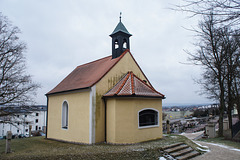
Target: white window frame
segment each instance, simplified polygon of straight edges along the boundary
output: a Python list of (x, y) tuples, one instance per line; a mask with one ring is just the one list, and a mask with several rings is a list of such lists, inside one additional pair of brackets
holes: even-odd
[(61, 118), (62, 122), (61, 125), (62, 123), (62, 129), (68, 129), (69, 115), (69, 106), (67, 101), (64, 101), (62, 105), (62, 120)]
[[(138, 127), (139, 129), (148, 128), (159, 127), (159, 111), (157, 109), (153, 108), (145, 108), (138, 111)], [(140, 112), (144, 111), (145, 110), (153, 110), (157, 112), (157, 124), (155, 125), (144, 126), (140, 126), (140, 117), (139, 116)]]

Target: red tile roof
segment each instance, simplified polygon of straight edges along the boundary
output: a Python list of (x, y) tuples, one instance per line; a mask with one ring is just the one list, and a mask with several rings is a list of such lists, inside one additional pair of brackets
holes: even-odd
[[(91, 87), (94, 85), (104, 77), (120, 60), (127, 52), (129, 52), (135, 62), (145, 77), (146, 77), (141, 69), (130, 52), (127, 48), (122, 54), (122, 55), (112, 60), (112, 56), (109, 56), (92, 62), (81, 65), (77, 67), (64, 79), (54, 88), (45, 95), (47, 95), (77, 90)], [(150, 85), (152, 85), (151, 84), (147, 78), (146, 78)]]
[(117, 84), (104, 95), (104, 97), (109, 97), (128, 96), (136, 96), (147, 97), (164, 98), (164, 95), (158, 92), (152, 87), (139, 78), (132, 72), (128, 72)]
[(125, 55), (128, 50), (126, 50), (122, 55), (117, 58), (113, 59), (112, 60), (112, 56), (109, 56), (92, 62), (81, 65), (77, 67), (62, 81), (53, 89), (49, 92), (46, 94), (48, 95), (50, 94), (62, 92), (76, 90), (90, 87), (92, 86), (100, 80), (116, 63)]

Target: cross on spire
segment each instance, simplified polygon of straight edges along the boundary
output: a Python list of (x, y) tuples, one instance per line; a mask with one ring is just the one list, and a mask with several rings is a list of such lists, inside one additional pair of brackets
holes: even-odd
[(121, 21), (122, 16), (121, 18), (122, 12), (120, 12), (120, 18), (119, 16), (120, 19), (120, 23)]

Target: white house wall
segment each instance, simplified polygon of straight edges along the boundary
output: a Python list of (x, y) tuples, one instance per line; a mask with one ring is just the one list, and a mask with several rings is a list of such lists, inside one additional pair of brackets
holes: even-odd
[[(16, 135), (23, 134), (26, 136), (28, 136), (29, 130), (29, 125), (32, 125), (32, 131), (41, 130), (43, 130), (43, 127), (46, 126), (46, 121), (47, 111), (35, 111), (29, 114), (17, 114), (17, 116), (15, 117), (11, 117), (11, 122), (15, 121), (19, 122), (14, 124), (8, 124), (0, 123), (0, 136), (5, 136), (7, 132), (7, 131), (11, 131), (13, 135)], [(37, 114), (38, 112), (38, 116)]]

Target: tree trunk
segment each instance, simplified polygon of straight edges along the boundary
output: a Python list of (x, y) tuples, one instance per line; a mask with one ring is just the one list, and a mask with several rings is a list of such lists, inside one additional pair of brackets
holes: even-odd
[(223, 112), (224, 114), (223, 108), (225, 108), (221, 105), (223, 104), (220, 104), (219, 111), (220, 111), (219, 116), (219, 130), (218, 135), (219, 137), (223, 137), (223, 114), (224, 116)]
[(229, 99), (228, 108), (228, 116), (229, 128), (231, 131), (231, 139), (232, 137), (232, 104)]
[(225, 106), (224, 99), (224, 89), (223, 85), (224, 86), (222, 82), (221, 83), (221, 78), (219, 78), (220, 90), (221, 94), (220, 92), (220, 99), (219, 114), (219, 130), (218, 135), (219, 137), (223, 137), (223, 122), (224, 110)]
[(228, 116), (229, 128), (231, 131), (231, 139), (232, 137), (232, 113), (233, 103), (234, 105), (233, 100), (232, 88), (233, 82), (233, 77), (232, 62), (231, 58), (230, 58), (227, 66), (228, 68), (227, 83), (227, 92), (228, 96), (227, 94), (228, 98)]

